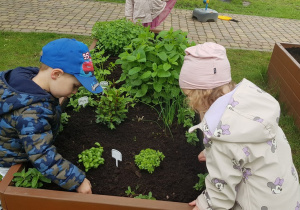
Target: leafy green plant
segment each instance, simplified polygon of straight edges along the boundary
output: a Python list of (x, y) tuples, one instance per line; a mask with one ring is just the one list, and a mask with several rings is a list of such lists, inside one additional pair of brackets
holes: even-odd
[(161, 161), (165, 158), (165, 157), (162, 152), (148, 148), (144, 150), (141, 150), (139, 154), (137, 155), (135, 155), (135, 162), (139, 169), (143, 170), (147, 170), (148, 172), (152, 174), (154, 172), (155, 168), (156, 167), (160, 166)]
[[(192, 127), (194, 125), (193, 123), (195, 116), (195, 112), (184, 103), (184, 105), (178, 109), (177, 120), (178, 118), (178, 124), (183, 124), (183, 127), (188, 128)], [(196, 132), (189, 133), (187, 130), (185, 133), (186, 139), (187, 137), (187, 142), (192, 145), (196, 145), (197, 142), (199, 142), (199, 140)]]
[(100, 104), (99, 102), (96, 108), (96, 123), (102, 123), (106, 125), (111, 129), (115, 129), (117, 124), (118, 125), (127, 118), (126, 114), (128, 111), (129, 106), (134, 107), (135, 103), (134, 102), (134, 98), (130, 97), (130, 96), (127, 92), (126, 88), (122, 87), (118, 89), (114, 87), (113, 88), (109, 88), (104, 90), (103, 92), (104, 94), (100, 96)]
[(20, 172), (18, 172), (14, 173), (14, 177), (12, 181), (14, 182), (16, 187), (36, 188), (40, 188), (43, 186), (43, 182), (47, 183), (51, 183), (51, 180), (42, 175), (36, 168), (28, 168), (28, 170), (26, 173), (25, 168)]
[(66, 125), (67, 124), (70, 117), (70, 115), (69, 115), (65, 112), (64, 111), (61, 115), (60, 125), (59, 130), (59, 132), (62, 132), (64, 127), (64, 125)]
[(128, 188), (125, 192), (127, 196), (132, 197), (136, 195), (134, 191), (133, 192), (130, 186), (128, 186)]
[(90, 51), (93, 62), (94, 70), (94, 74), (96, 78), (99, 82), (103, 81), (107, 81), (106, 77), (111, 74), (115, 67), (115, 63), (111, 62), (109, 64), (108, 69), (104, 69), (104, 65), (107, 61), (109, 57), (104, 55), (105, 53), (103, 46), (96, 45), (96, 47)]
[(2, 181), (3, 177), (0, 173), (0, 183)]
[(67, 106), (68, 107), (73, 107), (73, 110), (77, 112), (79, 111), (81, 107), (92, 106), (92, 107), (98, 104), (96, 100), (93, 97), (93, 93), (92, 93), (87, 90), (83, 87), (83, 86), (79, 87), (79, 88), (77, 93), (72, 95)]
[(104, 147), (101, 147), (100, 143), (96, 142), (95, 145), (98, 147), (93, 147), (89, 149), (84, 150), (81, 154), (78, 155), (79, 161), (77, 162), (82, 162), (85, 168), (85, 170), (87, 173), (89, 169), (93, 168), (97, 168), (100, 166), (98, 165), (104, 164), (104, 158), (102, 158), (103, 148)]
[(134, 197), (134, 198), (145, 199), (152, 200), (156, 200), (156, 198), (152, 197), (152, 192), (149, 192), (148, 195), (139, 194), (139, 195)]
[(124, 51), (124, 47), (130, 44), (132, 39), (136, 38), (141, 33), (150, 29), (144, 27), (139, 23), (136, 24), (124, 18), (118, 20), (103, 22), (96, 22), (92, 29), (92, 37), (98, 40), (98, 45), (103, 46), (104, 51), (109, 54), (113, 56), (117, 56)]
[(199, 178), (198, 184), (197, 182), (193, 187), (195, 190), (200, 191), (205, 187), (205, 179), (208, 174), (206, 173), (204, 174), (199, 174), (197, 175)]
[(196, 44), (194, 42), (190, 43), (187, 37), (187, 33), (180, 30), (174, 31), (172, 27), (169, 31), (161, 31), (156, 38), (150, 33), (141, 33), (138, 38), (132, 40), (131, 44), (125, 47), (125, 51), (119, 55), (120, 59), (115, 62), (122, 65), (123, 72), (119, 80), (120, 81), (124, 81), (124, 87), (131, 87), (130, 94), (138, 98), (143, 102), (157, 104), (162, 101), (166, 100), (167, 101), (177, 96), (181, 93), (178, 82), (180, 70), (183, 63), (185, 53), (184, 50), (188, 47)]

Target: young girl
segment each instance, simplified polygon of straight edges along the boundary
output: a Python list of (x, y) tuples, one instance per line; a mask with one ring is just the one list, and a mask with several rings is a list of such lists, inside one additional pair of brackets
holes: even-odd
[(200, 128), (204, 134), (203, 141), (205, 148), (198, 157), (200, 161), (206, 161), (209, 174), (206, 178), (206, 190), (194, 201), (190, 203), (194, 210), (220, 209), (247, 210), (298, 210), (300, 206), (300, 195), (299, 178), (292, 159), (291, 148), (282, 130), (279, 126), (280, 108), (279, 103), (270, 95), (245, 78), (236, 86), (231, 80), (231, 74), (230, 65), (226, 55), (226, 51), (223, 46), (213, 43), (205, 43), (185, 49), (186, 54), (179, 78), (180, 87), (186, 95), (190, 106), (201, 115), (202, 122), (198, 125), (192, 127), (190, 131)]
[(174, 6), (176, 2), (176, 0), (126, 0), (125, 7), (125, 17), (130, 20), (134, 22), (141, 20), (141, 23), (146, 27), (150, 26), (150, 29), (153, 29), (160, 25), (161, 22), (163, 22), (171, 11)]

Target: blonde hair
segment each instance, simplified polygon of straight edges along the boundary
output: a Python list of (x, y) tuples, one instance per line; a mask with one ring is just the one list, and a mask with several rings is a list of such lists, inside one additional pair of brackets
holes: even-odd
[(224, 85), (211, 89), (183, 89), (183, 91), (187, 97), (187, 102), (190, 107), (194, 110), (199, 113), (202, 112), (206, 112), (213, 103), (220, 97), (224, 95), (234, 89), (235, 85), (236, 84), (232, 81)]

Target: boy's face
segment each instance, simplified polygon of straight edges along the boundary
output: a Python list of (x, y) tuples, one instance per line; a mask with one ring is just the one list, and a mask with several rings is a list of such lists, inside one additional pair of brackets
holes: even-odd
[(66, 73), (62, 73), (58, 75), (54, 81), (53, 79), (50, 85), (50, 91), (53, 96), (57, 98), (66, 97), (71, 97), (71, 95), (76, 93), (81, 85), (81, 84), (77, 79), (76, 77), (70, 74)]

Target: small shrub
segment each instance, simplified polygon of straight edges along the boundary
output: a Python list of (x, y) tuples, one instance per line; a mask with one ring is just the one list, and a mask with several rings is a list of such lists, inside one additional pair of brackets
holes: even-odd
[(143, 170), (147, 170), (148, 172), (152, 174), (154, 172), (155, 168), (156, 167), (160, 166), (161, 161), (165, 158), (165, 157), (162, 152), (148, 148), (144, 150), (141, 150), (139, 154), (137, 155), (135, 155), (135, 162), (139, 169)]
[(100, 166), (98, 165), (104, 164), (104, 158), (102, 158), (103, 148), (104, 147), (101, 147), (100, 143), (96, 142), (95, 145), (99, 147), (93, 147), (89, 149), (84, 150), (81, 154), (78, 155), (79, 161), (77, 162), (82, 162), (85, 168), (85, 170), (87, 173), (89, 169), (93, 168), (97, 168)]
[(29, 168), (27, 172), (25, 171), (25, 167), (21, 172), (18, 172), (14, 173), (14, 177), (12, 181), (14, 182), (16, 187), (36, 188), (41, 188), (43, 185), (42, 181), (43, 182), (47, 183), (51, 183), (51, 180), (45, 177), (35, 168)]
[(92, 29), (92, 37), (98, 40), (98, 45), (102, 46), (105, 52), (113, 56), (117, 56), (124, 51), (124, 47), (130, 44), (133, 39), (138, 37), (139, 34), (150, 29), (144, 27), (139, 23), (136, 24), (124, 18), (118, 20), (103, 22), (96, 22)]
[(172, 28), (168, 31), (161, 31), (156, 38), (149, 33), (141, 33), (138, 38), (134, 39), (131, 44), (125, 47), (125, 51), (119, 55), (120, 59), (116, 60), (116, 64), (121, 64), (123, 71), (119, 81), (125, 81), (124, 87), (131, 87), (130, 94), (138, 98), (142, 101), (149, 104), (150, 103), (157, 104), (161, 101), (167, 101), (181, 94), (180, 88), (178, 83), (179, 75), (184, 58), (185, 53), (184, 50), (196, 43), (190, 43), (186, 37), (187, 33), (179, 30), (174, 32)]
[(118, 89), (114, 87), (115, 88), (109, 88), (104, 90), (103, 92), (104, 94), (100, 96), (100, 101), (97, 106), (96, 109), (96, 123), (102, 123), (106, 125), (111, 129), (115, 129), (117, 124), (118, 125), (127, 118), (126, 112), (127, 113), (128, 111), (129, 106), (130, 106), (134, 107), (135, 103), (134, 102), (134, 98), (130, 97), (128, 93), (126, 88), (122, 87)]

